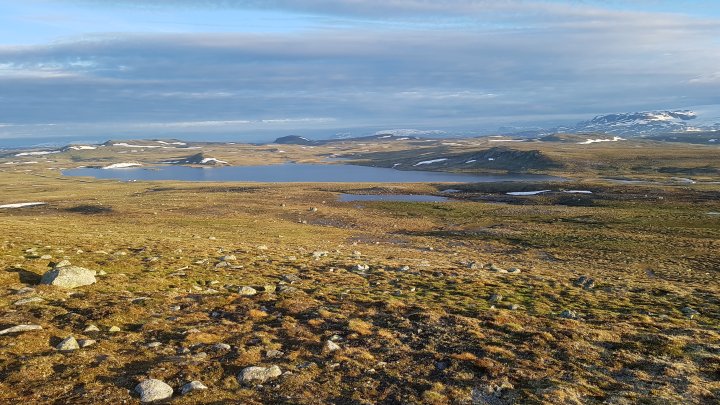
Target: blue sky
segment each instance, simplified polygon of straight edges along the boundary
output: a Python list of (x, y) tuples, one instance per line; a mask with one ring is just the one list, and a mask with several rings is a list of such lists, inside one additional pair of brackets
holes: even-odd
[(603, 113), (720, 104), (720, 2), (680, 0), (597, 1), (465, 0), (304, 0), (166, 0), (162, 1), (38, 0), (0, 0), (0, 138), (94, 135), (174, 136), (236, 134), (243, 140), (290, 133), (317, 134), (358, 133), (398, 127), (486, 134), (501, 126), (536, 126), (572, 122)]

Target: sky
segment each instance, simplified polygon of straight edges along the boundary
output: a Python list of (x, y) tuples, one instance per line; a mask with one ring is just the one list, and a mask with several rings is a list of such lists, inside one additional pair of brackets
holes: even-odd
[(132, 137), (229, 137), (253, 141), (294, 133), (312, 136), (361, 135), (394, 128), (469, 134), (492, 133), (505, 125), (520, 128), (566, 124), (608, 113), (720, 105), (720, 2), (709, 0), (550, 0), (542, 1), (520, 0), (122, 0), (0, 0), (0, 138), (89, 136), (109, 138)]

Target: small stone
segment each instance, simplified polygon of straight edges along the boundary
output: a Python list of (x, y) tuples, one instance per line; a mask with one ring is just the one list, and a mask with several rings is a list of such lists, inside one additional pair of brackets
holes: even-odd
[(489, 299), (489, 301), (493, 303), (497, 303), (503, 300), (504, 297), (502, 295), (498, 294), (492, 294)]
[(68, 260), (63, 260), (53, 266), (53, 268), (59, 268), (71, 266), (71, 262)]
[(561, 318), (570, 319), (577, 319), (577, 314), (575, 311), (569, 310), (565, 309), (567, 310), (562, 311), (560, 315)]
[(240, 295), (247, 296), (253, 296), (257, 294), (257, 292), (254, 288), (247, 286), (243, 286), (238, 291)]
[(39, 258), (42, 260), (48, 260), (52, 259), (52, 256), (50, 255), (43, 255)]
[(101, 271), (98, 271), (97, 275), (99, 276), (103, 276), (107, 274), (107, 272), (103, 270), (99, 270)]
[(521, 270), (513, 267), (507, 270), (507, 273), (512, 274), (517, 274), (521, 273)]
[(268, 250), (268, 247), (265, 245), (260, 245), (256, 248), (259, 250)]
[(351, 268), (352, 271), (361, 272), (363, 272), (369, 270), (369, 265), (363, 264), (357, 264)]
[(520, 305), (516, 304), (512, 304), (507, 307), (511, 310), (516, 310), (520, 309)]
[(13, 333), (17, 333), (38, 330), (42, 330), (43, 328), (39, 325), (29, 324), (26, 324), (22, 325), (17, 325), (0, 331), (0, 335), (4, 335)]
[(405, 266), (401, 266), (398, 270), (398, 271), (405, 272), (409, 271), (410, 269), (410, 267), (406, 265)]
[(700, 312), (692, 308), (688, 307), (685, 307), (681, 309), (681, 313), (682, 312), (690, 319), (694, 319), (695, 316), (700, 315)]
[(315, 260), (319, 260), (320, 258), (325, 257), (330, 253), (326, 251), (316, 251), (312, 253), (312, 255)]
[(274, 378), (279, 377), (282, 373), (281, 369), (276, 365), (269, 367), (262, 367), (256, 366), (248, 367), (242, 370), (238, 377), (241, 382), (248, 383), (252, 383), (254, 382), (262, 384), (268, 380)]
[(35, 291), (35, 289), (31, 287), (24, 287), (15, 291), (15, 294), (18, 295), (23, 295), (36, 292)]
[(478, 263), (474, 261), (469, 261), (467, 265), (468, 268), (474, 270), (479, 268), (479, 267)]
[(227, 351), (231, 350), (231, 346), (229, 344), (223, 343), (217, 343), (211, 346), (212, 351), (213, 350), (218, 351)]
[(31, 298), (27, 298), (16, 301), (12, 304), (18, 306), (28, 304), (40, 302), (44, 302), (44, 299), (40, 297), (29, 297)]
[(312, 207), (308, 210), (311, 212), (317, 212), (318, 210), (318, 208), (316, 207)]
[(85, 333), (92, 332), (99, 332), (100, 330), (98, 327), (92, 324), (86, 327), (83, 332)]
[(56, 347), (57, 350), (62, 351), (73, 351), (79, 349), (80, 347), (77, 341), (73, 336), (69, 336), (61, 341)]
[(221, 261), (214, 266), (217, 268), (221, 268), (228, 267), (229, 265), (229, 263), (225, 261)]
[(493, 264), (489, 264), (488, 269), (493, 272), (500, 273), (507, 273), (507, 270), (501, 268)]
[(116, 333), (121, 331), (121, 329), (117, 326), (111, 326), (108, 331), (110, 333)]
[(137, 385), (134, 390), (140, 397), (141, 402), (146, 403), (165, 400), (171, 397), (173, 393), (173, 389), (168, 385), (162, 381), (154, 379), (148, 379)]
[(96, 340), (90, 339), (81, 339), (78, 343), (80, 348), (85, 348), (93, 345), (97, 343)]
[(146, 345), (147, 348), (156, 348), (162, 346), (162, 343), (160, 342), (154, 341), (156, 342), (151, 342), (147, 344)]
[(226, 262), (238, 260), (237, 259), (235, 255), (226, 255), (221, 257), (220, 256), (220, 261), (222, 261)]
[(283, 352), (279, 350), (271, 349), (266, 352), (266, 357), (271, 358), (279, 358), (283, 356), (284, 356), (284, 352)]
[(199, 381), (193, 381), (183, 385), (180, 389), (180, 393), (181, 395), (185, 395), (193, 391), (200, 390), (205, 390), (209, 388)]
[(331, 352), (336, 351), (341, 349), (341, 347), (336, 343), (331, 340), (327, 340), (324, 346), (324, 351), (327, 352)]
[(287, 274), (282, 277), (284, 281), (285, 281), (292, 284), (293, 283), (300, 282), (301, 280), (302, 279), (298, 276), (294, 274)]

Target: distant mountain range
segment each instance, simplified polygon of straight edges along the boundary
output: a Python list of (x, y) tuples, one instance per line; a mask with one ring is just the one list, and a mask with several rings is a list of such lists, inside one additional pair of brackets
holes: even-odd
[(641, 136), (677, 133), (715, 131), (720, 130), (720, 118), (715, 122), (706, 119), (700, 120), (696, 112), (689, 110), (666, 110), (662, 111), (650, 111), (600, 115), (590, 120), (581, 122), (573, 126), (555, 128), (544, 133), (602, 133), (623, 136)]

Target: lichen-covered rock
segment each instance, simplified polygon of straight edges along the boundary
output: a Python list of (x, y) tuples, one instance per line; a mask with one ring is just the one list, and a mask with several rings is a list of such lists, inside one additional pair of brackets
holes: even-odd
[(94, 284), (96, 281), (95, 277), (96, 273), (95, 271), (75, 266), (66, 266), (62, 267), (57, 267), (45, 273), (41, 279), (41, 284), (53, 285), (64, 288), (74, 288)]
[(241, 382), (248, 383), (263, 383), (270, 379), (275, 378), (281, 375), (282, 373), (281, 369), (275, 365), (270, 367), (262, 367), (256, 366), (248, 367), (242, 370), (238, 377)]

